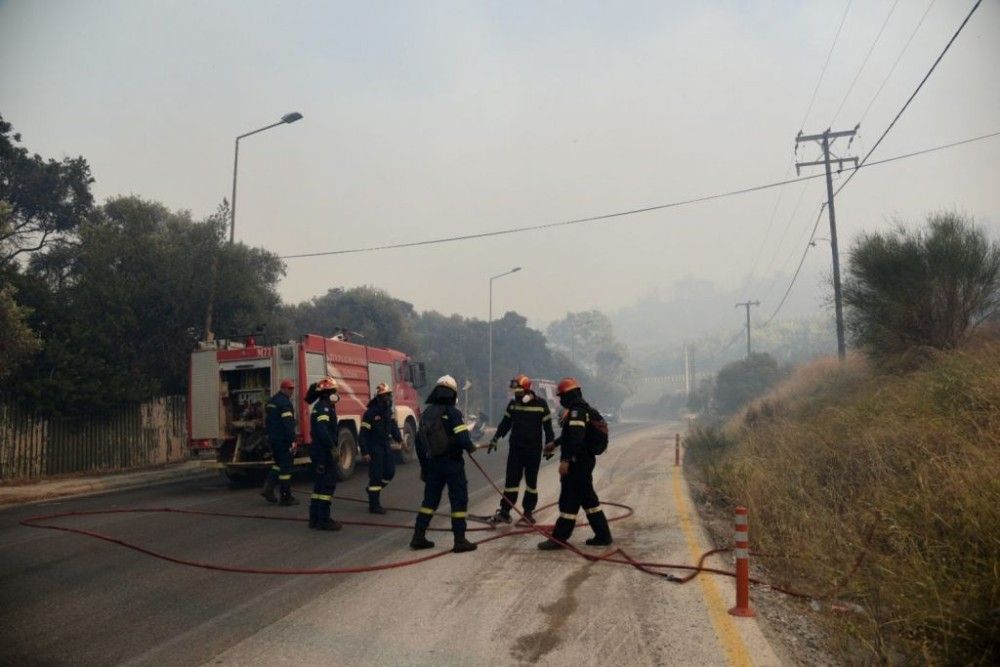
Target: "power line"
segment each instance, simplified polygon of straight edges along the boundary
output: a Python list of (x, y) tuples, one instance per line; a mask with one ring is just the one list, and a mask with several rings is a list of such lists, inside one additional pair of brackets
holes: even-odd
[(853, 0), (848, 0), (833, 41), (828, 52), (827, 57), (816, 85), (813, 92), (811, 99), (799, 128), (801, 128), (805, 126), (826, 72), (833, 53)]
[[(749, 284), (756, 274), (756, 270), (763, 255), (779, 207), (784, 195), (785, 190), (781, 189), (778, 193), (775, 204), (768, 219), (768, 223), (759, 248), (756, 254), (749, 273), (744, 281), (745, 284)], [(833, 52), (837, 43), (852, 0), (849, 0), (838, 28), (827, 54), (825, 62), (814, 90), (800, 127), (804, 126), (812, 107), (830, 61)], [(789, 165), (783, 177), (787, 178), (791, 171), (792, 165)], [(780, 246), (783, 240), (784, 234), (778, 244)], [(787, 233), (789, 222), (785, 228)], [(799, 207), (796, 205), (796, 212)]]
[[(808, 188), (809, 183), (804, 183), (792, 211), (770, 258), (767, 265), (767, 271), (772, 268), (781, 251), (784, 241), (793, 222), (796, 218), (803, 201)], [(769, 296), (777, 279), (776, 275), (772, 280), (764, 294), (765, 297)]]
[[(782, 308), (786, 301), (800, 273), (810, 246), (808, 243), (791, 280), (783, 296), (775, 310), (764, 324), (760, 326), (764, 327), (768, 326)], [(810, 244), (814, 237), (822, 217), (826, 205), (824, 202), (820, 207), (810, 237)]]
[(910, 35), (902, 50), (900, 52), (886, 76), (863, 112), (858, 124), (863, 124), (866, 117), (871, 108), (880, 95), (883, 89), (891, 77), (902, 58), (928, 15), (936, 0), (931, 0), (921, 18)]
[[(890, 162), (968, 143), (997, 136), (1000, 132), (996, 132), (956, 142), (946, 145), (902, 155), (871, 163), (867, 161), (912, 102), (971, 18), (981, 4), (982, 0), (977, 0), (965, 18), (908, 99), (865, 156), (834, 192), (834, 196), (840, 193), (853, 178), (861, 168)], [(796, 281), (810, 246), (807, 245), (794, 275), (781, 302), (764, 326), (774, 319), (787, 299)], [(823, 208), (822, 206), (809, 241), (815, 234)]]
[(867, 63), (880, 39), (886, 27), (898, 4), (899, 0), (894, 0), (874, 40), (856, 73), (830, 124), (831, 127), (836, 124), (836, 120), (847, 101)]
[[(872, 162), (858, 167), (871, 167), (946, 149), (1000, 136), (1000, 131), (994, 132), (926, 149), (916, 151)], [(798, 277), (809, 249), (811, 247), (808, 242), (794, 274), (786, 291), (779, 304), (763, 326), (767, 326), (779, 312), (785, 303)], [(809, 239), (810, 244), (813, 240), (825, 207), (825, 202), (820, 208)]]
[[(462, 241), (513, 234), (611, 219), (698, 203), (766, 190), (824, 177), (823, 173), (805, 176), (709, 195), (652, 206), (588, 217), (543, 224), (503, 229), (480, 233), (401, 243), (333, 251), (325, 251), (281, 256), (280, 259), (288, 259), (361, 253)], [(1000, 135), (1000, 131), (944, 145), (930, 148), (861, 165), (858, 168), (875, 166), (948, 148), (994, 137)]]
[(839, 194), (853, 178), (859, 169), (866, 164), (868, 159), (892, 129), (915, 98), (971, 18), (981, 4), (982, 0), (976, 0), (974, 5), (923, 78), (900, 110), (879, 137), (875, 143), (858, 165), (840, 185), (834, 194)]
[(819, 178), (823, 175), (809, 175), (740, 189), (657, 205), (588, 217), (521, 227), (433, 239), (344, 250), (296, 254), (281, 256), (280, 259), (287, 259), (360, 253), (478, 239), (546, 229), (611, 219), (698, 203), (766, 190), (794, 183)]
[(711, 359), (716, 359), (730, 349), (735, 342), (742, 338), (744, 334), (744, 329), (741, 327), (734, 335), (729, 341), (729, 342), (717, 351), (712, 355)]

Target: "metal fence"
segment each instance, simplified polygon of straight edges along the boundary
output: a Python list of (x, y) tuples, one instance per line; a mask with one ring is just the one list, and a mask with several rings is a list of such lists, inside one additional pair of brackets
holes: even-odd
[(184, 460), (188, 456), (185, 425), (186, 403), (184, 396), (167, 396), (140, 403), (125, 405), (107, 415), (86, 419), (67, 420), (56, 417), (41, 417), (13, 400), (0, 397), (0, 481), (29, 480), (44, 476), (78, 472), (101, 472), (127, 469)]

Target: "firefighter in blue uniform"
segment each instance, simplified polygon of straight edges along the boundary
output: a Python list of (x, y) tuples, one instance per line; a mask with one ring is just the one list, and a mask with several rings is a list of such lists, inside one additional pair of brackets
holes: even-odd
[(519, 375), (510, 382), (515, 396), (508, 404), (506, 411), (486, 452), (491, 453), (497, 448), (497, 441), (510, 433), (505, 485), (500, 506), (491, 522), (511, 523), (510, 512), (517, 502), (522, 474), (525, 479), (525, 494), (523, 500), (523, 519), (534, 524), (533, 512), (538, 502), (537, 478), (542, 455), (543, 444), (548, 445), (553, 443), (555, 439), (552, 427), (550, 410), (547, 403), (531, 391), (532, 383), (527, 376)]
[(314, 468), (315, 482), (310, 504), (309, 527), (316, 530), (336, 531), (341, 529), (343, 525), (331, 518), (331, 504), (336, 485), (335, 468), (335, 457), (338, 421), (334, 400), (337, 390), (337, 383), (333, 378), (324, 377), (312, 386), (306, 398), (307, 402), (315, 398), (310, 417), (311, 433), (310, 458)]
[(608, 522), (593, 486), (593, 472), (597, 459), (587, 446), (586, 439), (587, 422), (591, 419), (592, 409), (582, 397), (582, 390), (574, 378), (565, 378), (558, 384), (557, 391), (561, 405), (567, 409), (561, 421), (561, 434), (554, 444), (545, 446), (545, 451), (548, 455), (558, 446), (561, 451), (559, 469), (561, 488), (559, 500), (559, 515), (550, 538), (538, 544), (538, 549), (547, 550), (560, 549), (569, 538), (575, 526), (577, 514), (582, 507), (595, 536), (586, 540), (586, 544), (593, 546), (605, 546), (613, 543)]
[(392, 403), (392, 392), (387, 384), (381, 382), (376, 389), (376, 394), (370, 401), (362, 418), (360, 437), (360, 446), (363, 458), (369, 468), (369, 483), (367, 488), (369, 501), (369, 513), (385, 514), (386, 510), (380, 505), (380, 494), (387, 484), (394, 478), (395, 470), (394, 454), (391, 448), (390, 439), (398, 444), (402, 442), (401, 434), (393, 416)]
[(296, 428), (293, 405), (291, 399), (295, 388), (294, 381), (290, 379), (283, 379), (280, 384), (280, 390), (267, 401), (265, 411), (265, 425), (267, 438), (272, 451), (274, 462), (268, 475), (261, 495), (270, 503), (279, 503), (279, 499), (275, 497), (274, 490), (277, 485), (280, 489), (280, 505), (296, 505), (299, 501), (291, 494), (291, 483), (293, 464), (291, 449), (295, 442)]
[(476, 550), (477, 546), (466, 539), (468, 496), (468, 486), (465, 474), (463, 452), (475, 452), (478, 447), (472, 442), (462, 414), (455, 405), (457, 400), (457, 383), (449, 374), (439, 379), (426, 401), (429, 406), (423, 411), (416, 441), (416, 449), (421, 465), (421, 480), (425, 482), (424, 498), (416, 519), (414, 533), (410, 545), (411, 549), (425, 549), (434, 547), (434, 543), (426, 539), (426, 532), (446, 486), (451, 508), (451, 521), (454, 538), (453, 552), (460, 553)]

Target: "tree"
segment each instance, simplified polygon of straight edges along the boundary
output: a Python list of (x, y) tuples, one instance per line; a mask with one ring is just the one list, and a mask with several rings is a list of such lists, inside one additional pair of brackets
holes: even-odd
[[(0, 358), (0, 380), (4, 379), (33, 354), (40, 347), (40, 341), (25, 322), (27, 313), (15, 300), (16, 290), (12, 284), (0, 285)], [(6, 229), (10, 219), (10, 206), (0, 199), (0, 234)]]
[[(172, 212), (162, 205), (136, 197), (120, 197), (93, 211), (72, 241), (57, 241), (48, 253), (33, 257), (22, 283), (22, 294), (34, 310), (31, 320), (37, 330), (46, 332), (45, 345), (35, 364), (20, 374), (19, 383), (42, 409), (60, 403), (62, 412), (101, 410), (127, 400), (142, 400), (162, 393), (182, 393), (186, 388), (189, 356), (203, 325), (210, 295), (214, 289), (214, 318), (217, 331), (249, 333), (280, 303), (275, 286), (284, 266), (272, 253), (225, 242), (225, 218), (218, 213), (198, 223), (186, 211)], [(209, 267), (217, 259), (217, 279), (212, 282)], [(72, 387), (74, 401), (65, 403), (66, 387)]]
[(381, 347), (388, 347), (410, 352), (416, 347), (416, 339), (412, 329), (415, 313), (412, 304), (393, 298), (384, 291), (370, 286), (347, 289), (331, 288), (324, 295), (285, 309), (294, 334), (315, 333), (332, 337), (340, 328), (362, 334), (364, 344)]
[[(457, 315), (445, 316), (433, 311), (421, 314), (415, 324), (419, 340), (419, 358), (426, 363), (431, 379), (447, 372), (457, 378), (460, 384), (469, 379), (472, 384), (469, 395), (470, 409), (486, 409), (489, 391), (488, 322), (476, 319), (467, 319)], [(558, 379), (567, 375), (576, 375), (587, 384), (588, 376), (557, 351), (551, 349), (542, 333), (527, 326), (527, 319), (514, 312), (509, 312), (494, 322), (494, 416), (500, 414), (507, 399), (508, 381), (517, 374), (524, 373), (534, 378)]]
[(68, 158), (58, 161), (31, 154), (20, 144), (21, 134), (12, 133), (12, 125), (0, 117), (0, 199), (10, 204), (10, 217), (7, 225), (0, 227), (0, 264), (6, 263), (23, 254), (31, 254), (45, 248), (61, 237), (74, 231), (83, 222), (93, 203), (90, 186), (93, 182), (88, 164), (82, 157)]
[(561, 352), (568, 355), (573, 363), (583, 368), (596, 381), (588, 394), (603, 409), (618, 409), (627, 397), (634, 392), (638, 371), (629, 364), (627, 347), (616, 337), (611, 320), (599, 311), (593, 310), (588, 312), (570, 313), (561, 320), (551, 323), (547, 330), (549, 341)]
[(777, 362), (771, 355), (764, 353), (754, 353), (747, 359), (730, 363), (721, 369), (717, 376), (714, 389), (715, 407), (724, 414), (731, 414), (754, 399), (762, 395), (778, 381), (781, 375)]
[(950, 349), (960, 345), (972, 331), (1000, 308), (1000, 244), (991, 241), (970, 219), (955, 212), (930, 215), (925, 229), (907, 229), (901, 226), (887, 233), (866, 234), (856, 241), (850, 251), (844, 287), (844, 302), (847, 309), (847, 323), (854, 342), (877, 358), (884, 358), (917, 346)]

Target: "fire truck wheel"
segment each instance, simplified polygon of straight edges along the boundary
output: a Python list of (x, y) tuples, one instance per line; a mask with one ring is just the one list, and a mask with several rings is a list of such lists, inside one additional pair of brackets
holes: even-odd
[(223, 475), (228, 480), (230, 489), (237, 489), (249, 486), (250, 482), (248, 475), (244, 471), (227, 469), (223, 469)]
[(402, 431), (402, 445), (400, 450), (398, 450), (398, 458), (399, 463), (406, 464), (416, 460), (415, 444), (416, 430), (414, 424), (411, 420), (407, 420)]
[(229, 482), (230, 489), (238, 489), (253, 486), (259, 486), (263, 481), (267, 474), (267, 470), (249, 469), (240, 470), (232, 469), (224, 469), (223, 474)]
[(339, 481), (344, 481), (348, 479), (353, 475), (357, 462), (357, 452), (358, 452), (356, 439), (352, 431), (346, 427), (341, 427), (338, 434), (339, 453), (336, 462), (336, 476)]

